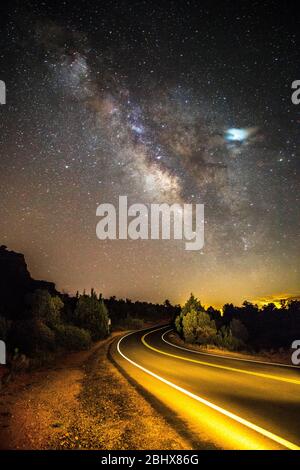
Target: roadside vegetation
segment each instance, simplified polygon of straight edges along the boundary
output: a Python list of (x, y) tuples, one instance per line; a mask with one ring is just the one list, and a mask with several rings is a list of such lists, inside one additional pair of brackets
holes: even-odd
[(8, 382), (19, 372), (43, 366), (51, 365), (57, 358), (68, 352), (89, 350), (95, 342), (107, 338), (112, 331), (140, 329), (158, 322), (169, 322), (180, 310), (180, 306), (174, 306), (167, 300), (162, 304), (157, 304), (126, 299), (118, 299), (113, 296), (106, 300), (93, 289), (88, 293), (78, 293), (74, 296), (57, 291), (55, 284), (51, 282), (33, 279), (28, 270), (24, 255), (8, 250), (6, 246), (0, 245), (0, 340), (4, 340), (6, 347), (6, 367), (0, 367), (0, 386)]
[(11, 364), (18, 364), (21, 368), (21, 362), (25, 366), (29, 362), (23, 358), (30, 358), (32, 364), (39, 365), (50, 360), (59, 352), (84, 350), (90, 348), (92, 342), (107, 337), (109, 333), (109, 318), (107, 309), (101, 297), (97, 297), (93, 289), (90, 294), (77, 295), (75, 299), (70, 299), (65, 296), (52, 295), (46, 290), (37, 290), (27, 295), (25, 301), (26, 305), (22, 319), (10, 320), (0, 316), (0, 337), (5, 340), (8, 350), (8, 355)]
[(29, 363), (32, 367), (51, 363), (57, 355), (65, 352), (85, 350), (89, 349), (94, 342), (108, 337), (111, 332), (111, 322), (114, 330), (140, 329), (160, 319), (169, 321), (180, 308), (174, 307), (167, 301), (163, 304), (159, 305), (150, 304), (145, 302), (133, 302), (128, 299), (124, 300), (113, 297), (105, 300), (92, 289), (90, 293), (76, 294), (75, 298), (64, 294), (51, 295), (47, 290), (38, 289), (26, 296), (23, 317), (15, 319), (10, 319), (0, 316), (0, 338), (6, 342), (10, 369), (18, 369), (27, 368)]
[(241, 307), (237, 307), (232, 304), (224, 304), (222, 312), (212, 307), (205, 309), (199, 300), (192, 294), (175, 318), (175, 326), (178, 333), (185, 342), (198, 345), (218, 347), (232, 351), (246, 350), (256, 352), (264, 350), (281, 350), (288, 349), (295, 338), (300, 336), (300, 304), (299, 300), (282, 301), (279, 309), (272, 302), (260, 308), (255, 304), (245, 301)]

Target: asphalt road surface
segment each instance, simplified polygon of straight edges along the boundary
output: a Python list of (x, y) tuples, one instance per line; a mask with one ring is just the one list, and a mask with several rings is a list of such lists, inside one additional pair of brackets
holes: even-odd
[(115, 343), (112, 350), (113, 358), (129, 377), (144, 390), (168, 420), (190, 439), (192, 449), (300, 449), (300, 368), (224, 357), (186, 350), (170, 343), (169, 334), (170, 326), (129, 333)]

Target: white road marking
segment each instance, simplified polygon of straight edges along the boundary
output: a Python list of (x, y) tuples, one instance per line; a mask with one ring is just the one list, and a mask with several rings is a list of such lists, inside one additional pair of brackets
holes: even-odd
[(249, 362), (259, 364), (275, 366), (293, 368), (300, 370), (300, 367), (295, 365), (284, 364), (264, 361), (255, 360), (244, 358), (238, 358), (229, 356), (203, 352), (190, 349), (175, 344), (165, 339), (165, 335), (170, 332), (175, 330), (171, 329), (170, 329), (168, 330), (162, 334), (161, 339), (167, 344), (173, 347), (183, 350), (201, 355), (205, 355), (215, 357), (222, 359), (222, 358), (236, 360), (236, 361)]
[[(222, 414), (258, 433), (283, 446), (291, 450), (300, 450), (300, 447), (273, 433), (223, 408), (175, 384), (147, 369), (129, 358), (121, 351), (120, 346), (121, 342), (127, 337), (137, 332), (130, 332), (125, 335), (118, 341), (117, 346), (117, 350), (120, 355), (127, 361), (147, 374), (153, 377), (171, 387), (197, 401)], [(162, 329), (166, 327), (164, 327), (152, 331), (154, 332)], [(138, 331), (144, 331), (149, 329), (148, 329)]]

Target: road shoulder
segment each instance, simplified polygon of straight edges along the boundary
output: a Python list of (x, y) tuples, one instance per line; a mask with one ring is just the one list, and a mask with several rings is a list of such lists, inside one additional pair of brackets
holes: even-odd
[(97, 343), (90, 351), (70, 354), (50, 369), (23, 374), (3, 390), (0, 399), (0, 441), (2, 449), (173, 449), (189, 449), (189, 443), (171, 427), (122, 375), (107, 358), (108, 349), (112, 339)]

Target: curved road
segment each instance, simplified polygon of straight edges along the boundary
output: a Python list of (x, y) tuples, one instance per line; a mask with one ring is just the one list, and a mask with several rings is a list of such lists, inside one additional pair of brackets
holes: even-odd
[(170, 327), (162, 327), (130, 333), (124, 336), (114, 344), (112, 352), (114, 358), (121, 368), (157, 400), (163, 408), (166, 418), (177, 422), (178, 430), (183, 432), (191, 438), (192, 448), (205, 449), (300, 449), (300, 368), (243, 360), (186, 350), (171, 343), (169, 337)]

